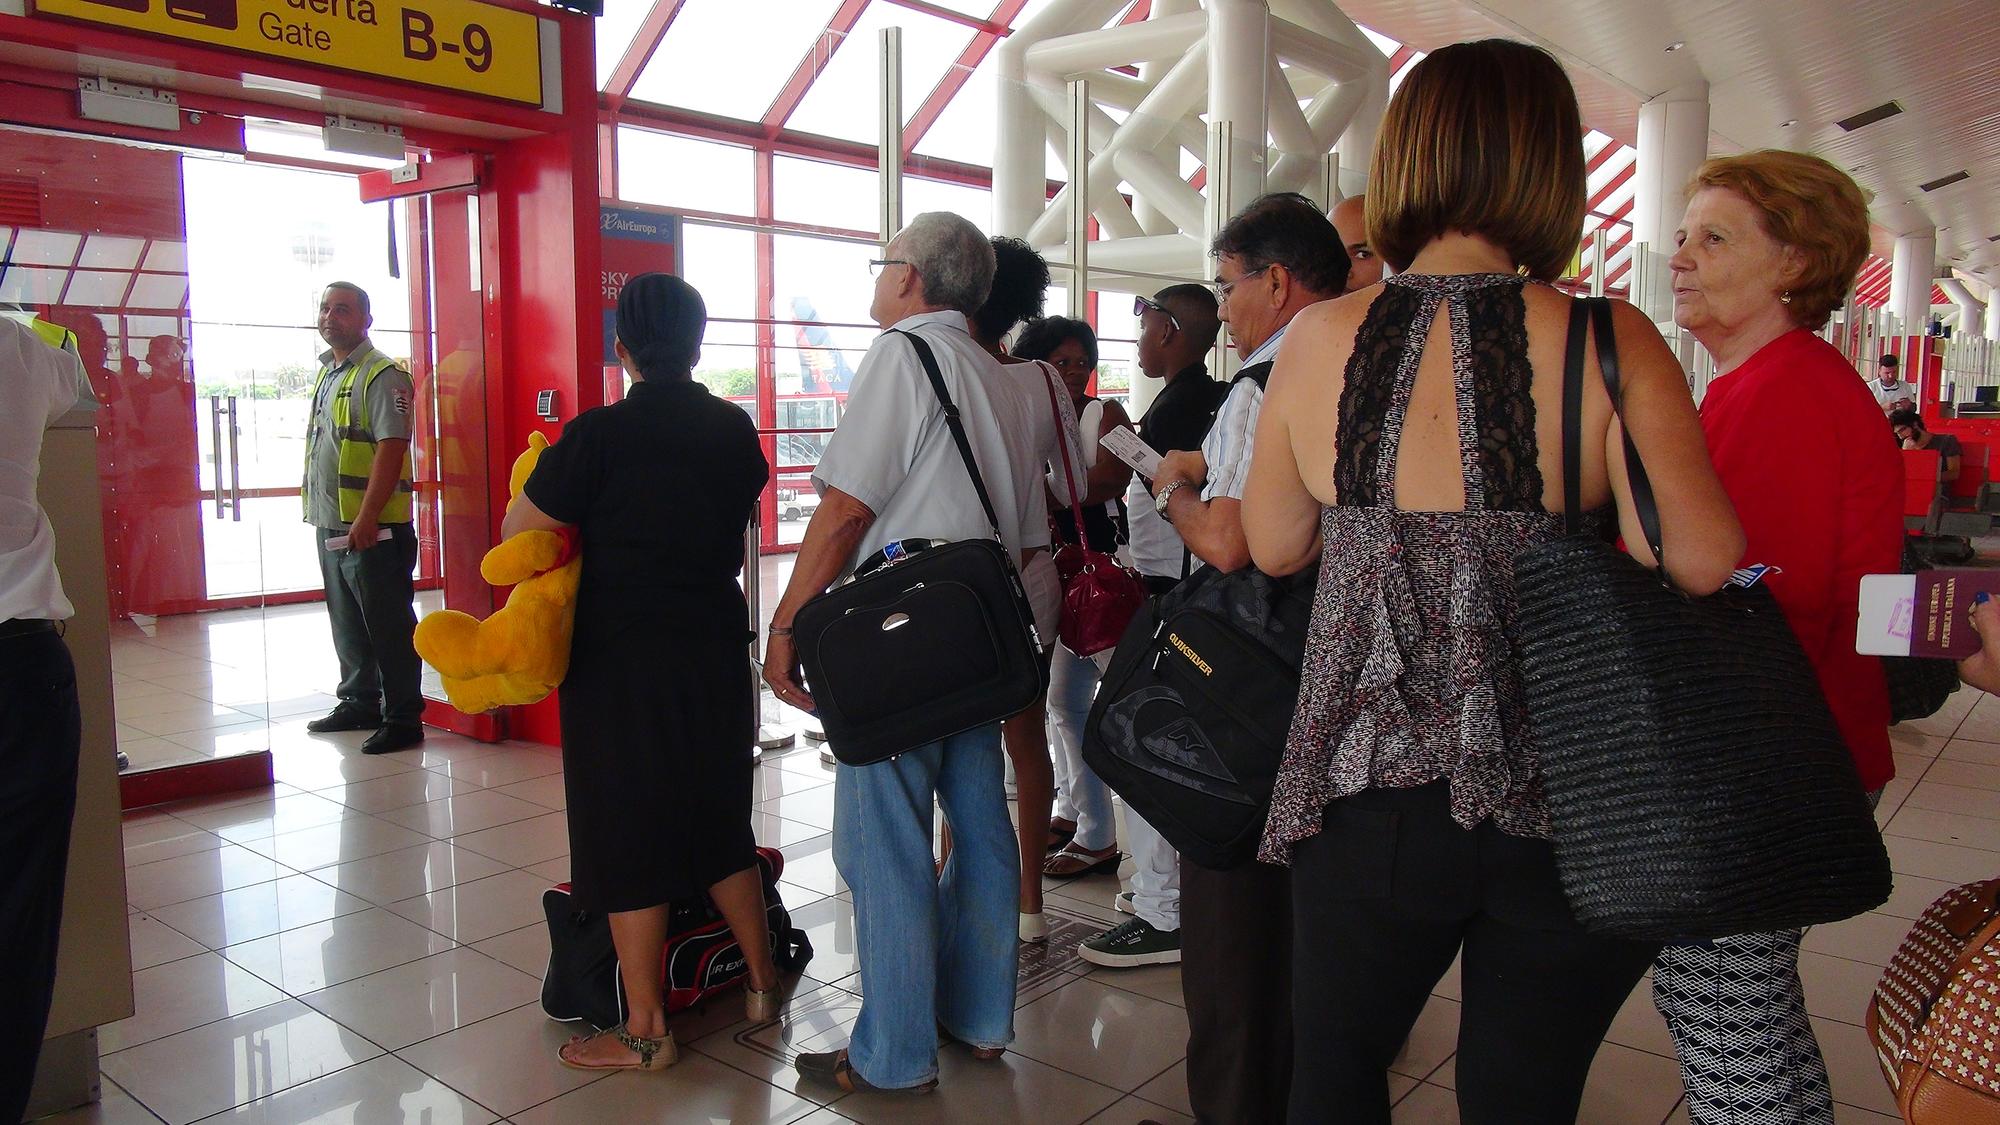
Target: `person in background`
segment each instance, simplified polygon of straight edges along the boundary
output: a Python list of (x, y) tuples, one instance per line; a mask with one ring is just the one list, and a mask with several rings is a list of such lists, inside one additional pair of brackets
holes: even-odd
[(1914, 410), (1916, 390), (1911, 384), (1899, 378), (1899, 358), (1895, 353), (1883, 354), (1878, 361), (1878, 377), (1867, 384), (1883, 413), (1891, 413), (1902, 410)]
[[(1083, 543), (1093, 550), (1114, 554), (1125, 538), (1122, 496), (1132, 477), (1131, 467), (1101, 449), (1100, 438), (1113, 429), (1132, 425), (1119, 402), (1091, 397), (1087, 390), (1098, 360), (1097, 339), (1087, 322), (1058, 316), (1030, 322), (1022, 331), (1012, 351), (1016, 357), (1046, 361), (1060, 373), (1078, 418), (1083, 457), (1074, 467), (1081, 502), (1081, 533), (1069, 503), (1068, 484), (1059, 465), (1051, 469), (1048, 483), (1054, 531), (1062, 543)], [(1040, 865), (1045, 876), (1067, 880), (1116, 869), (1120, 860), (1110, 791), (1081, 758), (1081, 744), (1096, 686), (1113, 653), (1111, 648), (1083, 658), (1059, 643), (1054, 651), (1049, 696), (1057, 798), (1049, 825), (1049, 853)]]
[(409, 374), (368, 340), (373, 315), (367, 293), (350, 282), (333, 282), (323, 292), (317, 327), (329, 349), (321, 354), (308, 433), (303, 495), (306, 521), (315, 527), (329, 622), (342, 675), (335, 709), (305, 726), (312, 733), (374, 729), (362, 745), (363, 753), (379, 755), (422, 743), (422, 663), (415, 650), (414, 573), (419, 548), (412, 520), (411, 408), (414, 391)]
[[(1709, 160), (1695, 174), (1671, 269), (1675, 320), (1709, 351), (1717, 368), (1700, 411), (1713, 462), (1749, 540), (1744, 564), (1771, 564), (1766, 580), (1813, 667), (1867, 792), (1876, 795), (1893, 776), (1887, 688), (1878, 658), (1856, 654), (1854, 633), (1862, 575), (1899, 572), (1903, 532), (1898, 454), (1880, 439), (1881, 414), (1840, 352), (1815, 334), (1841, 304), (1868, 252), (1869, 222), (1864, 194), (1846, 174), (1818, 157), (1774, 149)], [(1698, 1125), (1833, 1122), (1828, 1074), (1807, 1015), (1798, 963), (1802, 930), (1792, 930), (1665, 947), (1653, 972), (1653, 994), (1680, 1054), (1690, 1120)]]
[(568, 673), (559, 688), (574, 900), (579, 909), (607, 914), (628, 1004), (625, 1025), (566, 1043), (558, 1055), (565, 1066), (583, 1070), (657, 1070), (675, 1062), (678, 1050), (665, 1021), (662, 963), (671, 903), (707, 893), (730, 926), (747, 960), (746, 1017), (757, 1022), (777, 1018), (778, 986), (751, 821), (756, 707), (745, 637), (748, 609), (737, 578), (744, 566), (744, 532), (770, 471), (748, 416), (692, 379), (706, 323), (704, 302), (692, 285), (657, 272), (631, 278), (618, 296), (615, 352), (634, 382), (623, 401), (578, 415), (540, 459), (505, 515), (502, 538), (533, 529), (577, 529), (583, 559)]
[(1368, 241), (1365, 217), (1365, 195), (1357, 195), (1341, 201), (1331, 212), (1330, 218), (1347, 253), (1350, 263), (1345, 292), (1355, 292), (1379, 283), (1383, 276), (1383, 263)]
[[(863, 767), (836, 765), (833, 851), (836, 868), (853, 892), (856, 949), (864, 998), (846, 1048), (800, 1054), (794, 1062), (802, 1077), (850, 1091), (873, 1089), (919, 1094), (935, 1088), (940, 1035), (964, 1042), (978, 1058), (997, 1059), (1012, 1037), (1018, 957), (1019, 850), (1003, 791), (1000, 723), (995, 722)], [(959, 413), (1010, 553), (1024, 562), (1023, 527), (1046, 514), (1045, 466), (1019, 449), (1049, 405), (1031, 398), (970, 335), (968, 316), (986, 302), (995, 269), (993, 245), (974, 225), (954, 214), (922, 213), (891, 240), (877, 269), (870, 317), (884, 328), (856, 370), (845, 412), (813, 474), (822, 499), (806, 530), (789, 583), (773, 613), (764, 676), (779, 701), (810, 713), (814, 700), (801, 684), (793, 622), (802, 605), (892, 543), (907, 539), (975, 540), (993, 533), (908, 332), (927, 342)], [(939, 805), (953, 834), (954, 847), (941, 869), (933, 865), (932, 824)]]
[[(1378, 288), (1314, 306), (1293, 319), (1269, 382), (1242, 512), (1250, 556), (1261, 571), (1282, 577), (1321, 562), (1299, 698), (1260, 856), (1292, 867), (1294, 1056), (1289, 1121), (1388, 1123), (1387, 1068), (1453, 957), (1463, 955), (1455, 1086), (1463, 1121), (1571, 1122), (1601, 1039), (1658, 947), (1585, 932), (1561, 889), (1518, 660), (1513, 558), (1563, 535), (1563, 343), (1575, 302), (1552, 286), (1572, 258), (1586, 203), (1582, 131), (1576, 97), (1560, 64), (1541, 48), (1502, 39), (1443, 46), (1413, 67), (1389, 105), (1368, 186), (1368, 232), (1394, 274)], [(1625, 421), (1647, 463), (1665, 535), (1668, 578), (1691, 595), (1718, 590), (1741, 557), (1743, 539), (1706, 452), (1682, 368), (1642, 311), (1613, 302)], [(1614, 512), (1628, 541), (1641, 536), (1624, 478), (1621, 426), (1594, 361), (1582, 373), (1580, 506), (1591, 533), (1606, 534)]]
[(1949, 434), (1932, 433), (1915, 410), (1902, 409), (1891, 413), (1888, 418), (1893, 433), (1901, 448), (1908, 450), (1929, 449), (1940, 453), (1940, 482), (1950, 482), (1956, 480), (1961, 471), (1963, 451), (1959, 438)]
[[(1084, 456), (1072, 401), (1060, 374), (1050, 364), (1009, 356), (1002, 341), (1020, 323), (1040, 314), (1051, 275), (1045, 262), (1024, 240), (998, 236), (991, 240), (997, 264), (988, 297), (970, 319), (972, 339), (999, 361), (1001, 375), (1017, 383), (1021, 394), (1041, 407), (1033, 413), (1033, 430), (1018, 437), (1020, 459), (1046, 472), (1062, 473), (1064, 464), (1081, 465)], [(1039, 943), (1047, 941), (1040, 880), (1030, 876), (1046, 858), (1054, 786), (1048, 734), (1045, 694), (1036, 704), (1002, 723), (1003, 744), (1014, 769), (1021, 870), (1019, 897), (1019, 936), (1023, 942)], [(1051, 532), (1046, 503), (1021, 527), (1021, 544), (1029, 552), (1022, 574), (1046, 662), (1058, 646), (1057, 633), (1063, 593), (1050, 548)]]
[[(1215, 293), (1203, 285), (1181, 284), (1161, 289), (1153, 298), (1135, 297), (1134, 312), (1139, 319), (1138, 366), (1144, 376), (1165, 382), (1141, 419), (1137, 435), (1157, 453), (1198, 449), (1228, 388), (1211, 377), (1204, 363), (1220, 330)], [(1181, 959), (1179, 855), (1152, 826), (1128, 807), (1126, 811), (1127, 842), (1135, 864), (1129, 897), (1120, 894), (1114, 906), (1134, 917), (1085, 941), (1078, 954), (1093, 964), (1115, 968), (1174, 963)], [(1135, 475), (1127, 493), (1131, 556), (1151, 595), (1164, 594), (1188, 575), (1195, 563), (1184, 542), (1161, 514), (1177, 486), (1160, 486), (1165, 496), (1155, 494), (1154, 485)]]
[(82, 735), (80, 706), (73, 662), (56, 624), (75, 615), (56, 568), (53, 530), (37, 495), (44, 430), (88, 393), (87, 375), (77, 357), (45, 342), (35, 330), (11, 318), (0, 318), (0, 474), (0, 763), (0, 846), (7, 858), (0, 882), (0, 985), (0, 1121), (19, 1122), (26, 1110), (52, 1002)]
[[(1236, 571), (1251, 562), (1242, 523), (1242, 499), (1255, 452), (1254, 438), (1270, 370), (1292, 320), (1305, 309), (1349, 289), (1350, 267), (1341, 238), (1314, 203), (1294, 193), (1275, 193), (1255, 201), (1223, 227), (1214, 244), (1220, 317), (1243, 364), (1200, 450), (1166, 455), (1155, 487), (1181, 482), (1163, 513), (1198, 559), (1221, 572)], [(1285, 1116), (1292, 1068), (1291, 985), (1291, 887), (1286, 867), (1255, 861), (1222, 872), (1182, 859), (1182, 977), (1189, 1022), (1187, 1080), (1190, 1103), (1198, 1122), (1281, 1121)], [(1288, 725), (1291, 713), (1263, 716), (1274, 729)]]

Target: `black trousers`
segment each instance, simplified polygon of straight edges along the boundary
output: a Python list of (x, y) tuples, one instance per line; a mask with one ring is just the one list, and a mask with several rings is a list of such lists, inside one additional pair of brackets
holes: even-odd
[(50, 630), (0, 638), (0, 857), (0, 989), (0, 1122), (20, 1122), (32, 1085), (52, 999), (81, 740), (81, 721), (75, 676), (70, 654), (56, 631)]
[(1292, 994), (1292, 893), (1289, 869), (1255, 862), (1224, 872), (1205, 868), (1183, 859), (1181, 868), (1182, 980), (1189, 1023), (1187, 1078), (1191, 1108), (1200, 1125), (1269, 1125), (1285, 1121), (1293, 1067)]
[(328, 616), (342, 677), (337, 693), (339, 700), (369, 709), (379, 707), (385, 724), (420, 725), (424, 706), (421, 688), (422, 664), (412, 644), (416, 618), (413, 606), (417, 540), (411, 524), (385, 525), (393, 536), (362, 552), (324, 550), (326, 539), (342, 532), (317, 529)]
[(1468, 1125), (1573, 1122), (1592, 1060), (1615, 1014), (1656, 954), (1658, 945), (1591, 936), (1574, 920), (1559, 884), (1550, 843), (1503, 834), (1488, 820), (1469, 832), (1450, 819), (1447, 782), (1413, 788), (1368, 790), (1327, 806), (1321, 833), (1299, 844), (1293, 855), (1295, 1064), (1290, 1105), (1292, 1125), (1391, 1121), (1385, 1073), (1443, 973), (1460, 954), (1462, 989), (1455, 1078), (1461, 1121)]

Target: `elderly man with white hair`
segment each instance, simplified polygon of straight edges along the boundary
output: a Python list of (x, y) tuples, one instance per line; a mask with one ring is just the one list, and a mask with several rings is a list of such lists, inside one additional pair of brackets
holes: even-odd
[[(852, 1091), (869, 1089), (919, 1093), (935, 1088), (939, 1038), (958, 1039), (980, 1058), (998, 1058), (1011, 1038), (1016, 972), (1018, 854), (1004, 794), (1000, 725), (996, 722), (864, 767), (837, 766), (833, 857), (854, 898), (857, 955), (865, 996), (848, 1048), (798, 1057), (801, 1074)], [(952, 214), (926, 212), (896, 236), (878, 261), (871, 317), (885, 328), (857, 369), (843, 416), (814, 473), (821, 501), (808, 525), (787, 590), (774, 611), (764, 676), (780, 700), (809, 711), (814, 703), (801, 685), (791, 626), (801, 606), (870, 556), (903, 539), (970, 540), (992, 533), (945, 422), (943, 411), (906, 332), (927, 343), (958, 409), (1010, 552), (1020, 559), (1037, 520), (1045, 521), (1041, 463), (1031, 449), (1038, 411), (1047, 411), (968, 334), (968, 316), (986, 300), (996, 265), (991, 243), (973, 224)], [(954, 848), (941, 873), (933, 868), (932, 817), (940, 804), (953, 833)]]

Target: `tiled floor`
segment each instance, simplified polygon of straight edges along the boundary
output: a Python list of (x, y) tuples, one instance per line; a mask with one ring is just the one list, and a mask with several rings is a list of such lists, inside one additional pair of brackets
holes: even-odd
[[(733, 997), (675, 1018), (683, 1061), (664, 1074), (599, 1076), (562, 1069), (553, 1052), (572, 1029), (546, 1020), (536, 1004), (546, 945), (538, 895), (569, 871), (558, 754), (527, 745), (484, 746), (434, 731), (423, 748), (371, 759), (357, 753), (361, 735), (308, 736), (302, 725), (323, 701), (324, 624), (311, 613), (287, 610), (269, 615), (270, 642), (248, 640), (243, 620), (176, 619), (155, 627), (167, 636), (119, 640), (120, 693), (137, 680), (206, 685), (217, 707), (256, 706), (226, 660), (247, 646), (288, 655), (263, 666), (257, 690), (297, 701), (268, 722), (278, 783), (272, 790), (137, 811), (124, 822), (138, 1013), (103, 1030), (104, 1102), (59, 1121), (449, 1123), (962, 1121), (1068, 1123), (1187, 1122), (1184, 1015), (1177, 968), (1102, 971), (1073, 958), (1074, 943), (1114, 916), (1110, 876), (1049, 887), (1057, 940), (1024, 958), (1015, 1045), (997, 1064), (946, 1051), (938, 1093), (925, 1099), (845, 1095), (799, 1083), (787, 1063), (795, 1052), (843, 1043), (860, 1003), (850, 901), (830, 862), (831, 774), (808, 743), (759, 764), (757, 834), (786, 852), (785, 899), (818, 950), (777, 1025), (747, 1025)], [(1965, 690), (1939, 716), (1897, 730), (1899, 773), (1879, 809), (1899, 877), (1896, 896), (1879, 911), (1809, 934), (1804, 962), (1810, 1008), (1831, 1068), (1842, 1125), (1891, 1122), (1893, 1109), (1861, 1032), (1862, 1005), (1910, 919), (1951, 884), (2000, 872), (2000, 702)], [(1581, 1120), (1600, 1125), (1686, 1121), (1671, 1045), (1642, 985), (1622, 1011), (1593, 1070)], [(1456, 974), (1441, 982), (1391, 1075), (1398, 1122), (1453, 1123)], [(178, 660), (137, 660), (171, 643)]]

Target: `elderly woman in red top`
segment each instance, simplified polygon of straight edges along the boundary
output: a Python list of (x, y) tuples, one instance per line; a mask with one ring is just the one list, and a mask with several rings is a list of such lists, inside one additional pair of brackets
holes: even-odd
[[(1675, 317), (1712, 354), (1718, 370), (1700, 410), (1712, 458), (1748, 539), (1745, 561), (1779, 568), (1766, 579), (1813, 666), (1867, 791), (1876, 795), (1893, 775), (1886, 684), (1879, 660), (1854, 652), (1860, 576), (1899, 571), (1902, 532), (1897, 453), (1883, 438), (1881, 412), (1864, 381), (1836, 349), (1814, 335), (1844, 298), (1868, 250), (1868, 223), (1865, 199), (1849, 176), (1815, 156), (1770, 150), (1707, 161), (1698, 171), (1671, 262)], [(1807, 1017), (1798, 967), (1800, 930), (1666, 947), (1653, 968), (1654, 1002), (1666, 1018), (1680, 1056), (1690, 1119), (1698, 1125), (1833, 1125), (1827, 1071)]]

